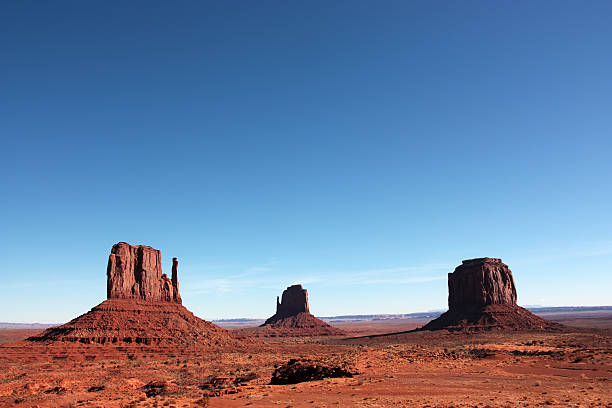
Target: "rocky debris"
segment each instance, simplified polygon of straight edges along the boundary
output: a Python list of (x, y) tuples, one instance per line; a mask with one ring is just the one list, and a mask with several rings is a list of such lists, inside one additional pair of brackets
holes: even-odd
[(149, 246), (133, 246), (121, 241), (113, 246), (109, 258), (107, 269), (107, 299), (136, 299), (150, 301), (182, 303), (178, 290), (178, 260), (173, 257), (172, 276), (169, 280), (167, 275), (162, 273), (161, 258), (161, 252)]
[(477, 258), (463, 261), (453, 272), (448, 274), (448, 281), (449, 295), (448, 300), (449, 310), (423, 327), (422, 330), (439, 330), (443, 329), (468, 331), (499, 330), (559, 330), (564, 326), (541, 318), (516, 304), (517, 294), (511, 271), (499, 258)]
[(168, 381), (152, 381), (143, 386), (143, 390), (148, 398), (152, 398), (150, 397), (169, 395), (177, 392), (178, 387), (175, 383)]
[(277, 298), (277, 302), (276, 313), (265, 321), (259, 328), (252, 328), (237, 330), (236, 332), (239, 336), (252, 337), (301, 337), (345, 335), (343, 331), (334, 327), (312, 315), (309, 311), (308, 295), (307, 290), (298, 284), (289, 287), (283, 292), (281, 301)]
[(113, 246), (107, 269), (109, 299), (96, 306), (86, 313), (61, 326), (50, 328), (40, 334), (30, 337), (26, 341), (46, 344), (59, 343), (121, 345), (131, 344), (140, 345), (175, 345), (205, 347), (232, 347), (244, 344), (228, 331), (195, 316), (181, 304), (181, 300), (178, 290), (178, 260), (173, 258), (172, 278), (168, 279), (161, 272), (161, 255), (159, 251), (147, 246), (133, 246), (122, 242)]
[(212, 397), (217, 397), (222, 395), (238, 393), (236, 381), (235, 383), (236, 378), (234, 377), (216, 376), (218, 377), (214, 377), (199, 387), (206, 392), (205, 396)]
[(357, 373), (352, 371), (345, 365), (340, 365), (307, 359), (292, 359), (276, 368), (271, 379), (270, 384), (274, 385), (293, 384), (303, 382), (320, 380), (326, 378), (353, 377)]
[(39, 335), (28, 338), (29, 341), (49, 344), (57, 342), (66, 343), (121, 345), (131, 344), (146, 345), (170, 345), (174, 344), (193, 345), (205, 347), (236, 346), (240, 344), (239, 340), (228, 331), (197, 317), (183, 306), (178, 304), (158, 302), (159, 303), (122, 299), (109, 299), (91, 309), (88, 313), (84, 314), (61, 326), (48, 329)]
[(233, 394), (241, 391), (240, 387), (246, 385), (250, 381), (257, 378), (257, 374), (251, 372), (241, 376), (221, 376), (211, 377), (205, 382), (198, 387), (205, 391), (205, 396), (210, 397), (216, 397), (228, 394)]
[(44, 391), (45, 394), (58, 394), (62, 395), (66, 393), (67, 392), (66, 388), (65, 388), (61, 386), (57, 386), (52, 388), (51, 388)]
[(245, 385), (249, 382), (258, 378), (259, 376), (254, 372), (247, 372), (243, 374), (236, 377), (235, 378), (234, 383), (238, 385)]
[(247, 385), (249, 381), (256, 379), (259, 376), (253, 372), (249, 372), (242, 375), (236, 376), (218, 376), (210, 377), (198, 387), (205, 392), (204, 394), (205, 398), (216, 397), (228, 394), (234, 394), (243, 390), (243, 386)]

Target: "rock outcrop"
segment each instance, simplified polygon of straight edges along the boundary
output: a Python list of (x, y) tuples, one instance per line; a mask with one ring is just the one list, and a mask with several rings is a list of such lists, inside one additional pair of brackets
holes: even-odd
[(274, 385), (293, 384), (309, 381), (315, 381), (327, 378), (333, 378), (352, 377), (359, 373), (352, 368), (350, 363), (341, 363), (301, 358), (299, 359), (291, 359), (287, 362), (277, 367), (274, 371), (271, 379), (270, 384)]
[(448, 300), (449, 310), (456, 310), (482, 307), (495, 304), (516, 305), (517, 294), (511, 271), (499, 258), (478, 258), (463, 261), (461, 265), (456, 268), (454, 272), (448, 274), (448, 287), (449, 293)]
[(541, 318), (516, 304), (517, 294), (513, 276), (507, 265), (497, 258), (477, 258), (463, 261), (453, 272), (448, 274), (448, 302), (449, 310), (423, 327), (423, 330), (439, 330), (443, 329), (452, 330), (475, 331), (498, 329), (519, 330), (556, 330), (561, 329), (561, 325)]
[(53, 327), (36, 336), (30, 337), (27, 341), (48, 344), (60, 343), (107, 344), (124, 345), (128, 344), (209, 347), (219, 347), (238, 346), (244, 343), (228, 331), (197, 317), (183, 306), (179, 292), (178, 277), (178, 259), (173, 257), (172, 276), (170, 280), (162, 272), (160, 251), (147, 246), (132, 246), (124, 242), (120, 242), (112, 247), (107, 270), (107, 300), (96, 306), (86, 313), (59, 327)]
[(135, 299), (147, 301), (171, 302), (181, 304), (182, 302), (178, 289), (178, 260), (173, 257), (172, 278), (168, 279), (167, 275), (162, 273), (161, 258), (161, 252), (149, 246), (133, 246), (121, 241), (112, 247), (107, 268), (107, 299)]
[(283, 293), (281, 299), (277, 297), (276, 312), (273, 316), (266, 320), (262, 326), (255, 328), (237, 330), (236, 333), (241, 336), (268, 337), (300, 337), (344, 335), (343, 331), (334, 327), (312, 315), (309, 311), (308, 295), (307, 290), (298, 284), (288, 287)]
[[(280, 303), (278, 296), (277, 299), (276, 312), (275, 316), (278, 318), (293, 316), (303, 312), (309, 313), (308, 294), (306, 289), (303, 289), (301, 284), (297, 284), (289, 287), (284, 291)], [(268, 319), (267, 323), (271, 319)]]

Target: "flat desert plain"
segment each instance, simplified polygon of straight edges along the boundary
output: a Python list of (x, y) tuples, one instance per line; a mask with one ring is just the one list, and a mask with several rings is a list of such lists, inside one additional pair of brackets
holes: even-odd
[[(607, 312), (550, 314), (543, 317), (568, 325), (568, 329), (561, 332), (490, 332), (474, 334), (439, 332), (406, 332), (425, 323), (412, 320), (357, 321), (338, 324), (349, 335), (342, 337), (253, 339), (236, 349), (218, 349), (70, 344), (43, 346), (19, 341), (39, 331), (35, 330), (0, 330), (0, 407), (43, 407), (362, 407), (612, 407), (612, 312)], [(274, 370), (293, 359), (315, 366), (342, 367), (354, 375), (279, 385), (270, 385)]]

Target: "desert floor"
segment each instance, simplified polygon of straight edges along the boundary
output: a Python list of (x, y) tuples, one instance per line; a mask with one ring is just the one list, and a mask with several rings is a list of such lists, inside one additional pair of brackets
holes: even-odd
[[(612, 407), (612, 315), (608, 313), (578, 314), (547, 317), (572, 326), (570, 331), (559, 333), (518, 332), (506, 333), (494, 332), (470, 335), (441, 332), (419, 332), (354, 338), (280, 339), (257, 340), (239, 350), (217, 350), (77, 345), (57, 346), (27, 346), (18, 341), (34, 333), (26, 330), (0, 330), (0, 402), (0, 406), (39, 407), (243, 407), (319, 407), (323, 406), (376, 407), (521, 407), (557, 406), (562, 407)], [(342, 364), (356, 373), (352, 378), (333, 378), (287, 385), (269, 385), (274, 368), (293, 358), (306, 358), (322, 364)], [(392, 321), (378, 322), (352, 322), (340, 326), (353, 337), (407, 330), (420, 326), (424, 322)]]

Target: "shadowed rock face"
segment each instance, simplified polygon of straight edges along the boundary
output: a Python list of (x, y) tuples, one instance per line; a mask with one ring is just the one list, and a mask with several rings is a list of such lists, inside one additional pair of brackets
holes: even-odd
[(150, 301), (182, 303), (178, 288), (178, 279), (177, 275), (178, 259), (173, 258), (172, 278), (168, 279), (167, 275), (162, 273), (161, 258), (160, 251), (148, 246), (134, 246), (121, 242), (114, 245), (109, 256), (107, 271), (107, 299), (134, 299)]
[(277, 298), (277, 303), (276, 314), (280, 316), (292, 316), (302, 312), (309, 312), (308, 295), (307, 290), (302, 288), (301, 284), (288, 287), (283, 293), (281, 301)]
[(448, 274), (448, 287), (449, 291), (448, 302), (449, 310), (459, 310), (479, 308), (490, 305), (500, 304), (507, 305), (516, 305), (517, 294), (511, 271), (499, 258), (478, 258), (463, 261), (461, 265), (456, 268), (454, 272)]

